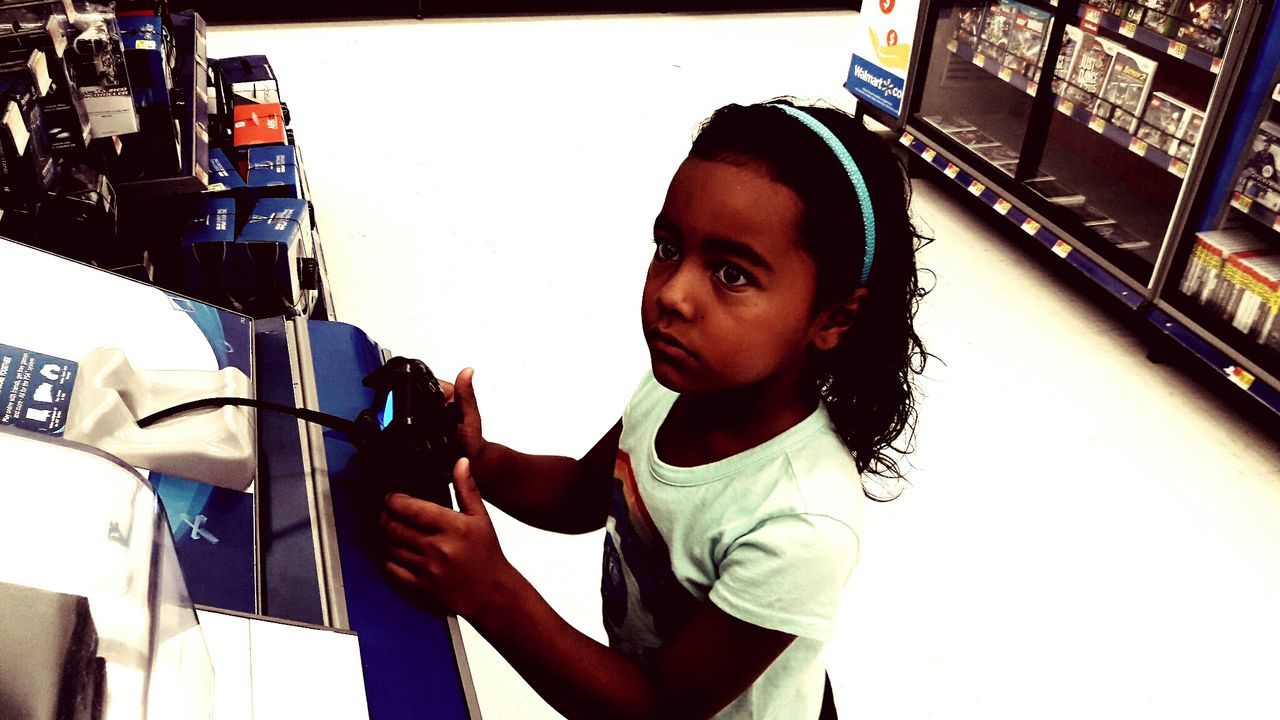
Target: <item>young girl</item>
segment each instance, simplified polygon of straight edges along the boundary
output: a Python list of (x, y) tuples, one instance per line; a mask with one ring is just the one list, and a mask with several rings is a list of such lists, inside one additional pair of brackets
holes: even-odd
[[(908, 219), (909, 184), (895, 155), (855, 119), (836, 110), (781, 102), (721, 108), (704, 124), (674, 177), (654, 227), (655, 250), (643, 292), (641, 318), (653, 365), (618, 422), (581, 460), (525, 455), (484, 439), (469, 368), (447, 389), (464, 411), (459, 433), (467, 455), (453, 471), (460, 513), (402, 495), (389, 496), (383, 518), (390, 575), (424, 598), (469, 620), (552, 706), (570, 718), (817, 718), (824, 701), (823, 643), (829, 638), (839, 598), (858, 557), (864, 498), (883, 499), (883, 487), (864, 489), (862, 475), (901, 481), (897, 465), (885, 452), (914, 422), (911, 374), (922, 371), (925, 355), (912, 323), (920, 297), (914, 258), (919, 239)], [(602, 645), (565, 623), (504, 558), (480, 495), (525, 523), (556, 532), (583, 533), (604, 527), (603, 612), (610, 645)]]

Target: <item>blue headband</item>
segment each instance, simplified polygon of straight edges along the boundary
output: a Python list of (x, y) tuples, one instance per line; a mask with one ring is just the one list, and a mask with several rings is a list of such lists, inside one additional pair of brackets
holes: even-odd
[(779, 109), (798, 120), (815, 133), (829, 146), (847, 173), (857, 195), (865, 228), (865, 253), (860, 278), (860, 285), (865, 286), (869, 277), (875, 253), (875, 223), (869, 193), (862, 175), (850, 154), (837, 137), (819, 121), (810, 115), (792, 106), (779, 104), (768, 105)]

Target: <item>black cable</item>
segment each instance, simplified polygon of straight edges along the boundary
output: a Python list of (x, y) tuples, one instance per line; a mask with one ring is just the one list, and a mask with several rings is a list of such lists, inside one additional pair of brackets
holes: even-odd
[(329, 414), (260, 400), (236, 397), (213, 397), (187, 402), (152, 414), (138, 421), (138, 426), (144, 428), (175, 415), (198, 409), (231, 405), (251, 407), (276, 411), (296, 417), (302, 420), (340, 431), (353, 438), (358, 434), (358, 426), (356, 422)]

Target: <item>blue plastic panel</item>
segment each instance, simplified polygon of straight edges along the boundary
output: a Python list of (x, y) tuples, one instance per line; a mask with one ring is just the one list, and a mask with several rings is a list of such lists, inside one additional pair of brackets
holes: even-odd
[[(350, 626), (359, 636), (370, 716), (373, 720), (455, 718), (469, 717), (446, 619), (417, 607), (411, 599), (389, 584), (383, 572), (375, 525), (382, 498), (371, 498), (368, 491), (376, 485), (363, 476), (352, 444), (341, 432), (325, 431), (325, 445)], [(321, 411), (352, 419), (373, 403), (373, 392), (361, 384), (364, 377), (383, 364), (378, 348), (362, 331), (345, 323), (314, 321), (308, 323)]]

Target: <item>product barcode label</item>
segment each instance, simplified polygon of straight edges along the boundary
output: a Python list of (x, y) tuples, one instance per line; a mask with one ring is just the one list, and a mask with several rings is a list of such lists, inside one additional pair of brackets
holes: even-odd
[(993, 207), (1000, 215), (1007, 215), (1013, 205), (1008, 200), (1001, 198), (994, 203)]
[(1234, 366), (1227, 368), (1228, 378), (1243, 389), (1248, 390), (1255, 380), (1255, 376), (1242, 368)]
[(968, 188), (969, 192), (978, 197), (986, 188), (985, 185), (975, 179), (969, 184)]
[(985, 63), (986, 59), (984, 54), (980, 53), (975, 53), (972, 59), (972, 63), (977, 66), (982, 67)]
[(1101, 133), (1104, 131), (1107, 123), (1104, 119), (1096, 115), (1092, 115), (1089, 121), (1088, 126), (1096, 132)]
[(1011, 82), (1012, 80), (1013, 74), (1011, 69), (1006, 67), (1002, 67), (997, 74), (1000, 79), (1006, 82)]
[(901, 144), (908, 146), (915, 140), (914, 136), (909, 133), (904, 132), (900, 139)]
[(1073, 103), (1065, 99), (1060, 99), (1057, 105), (1057, 109), (1062, 113), (1070, 116), (1074, 111), (1074, 107)]
[(1168, 44), (1168, 54), (1169, 54), (1176, 58), (1183, 59), (1185, 58), (1187, 50), (1186, 44), (1171, 39)]
[(140, 39), (135, 42), (135, 49), (142, 50), (157, 50), (157, 44), (155, 40)]
[(944, 170), (944, 174), (950, 178), (955, 179), (961, 169), (952, 163), (948, 163), (947, 167)]
[(1140, 138), (1134, 137), (1130, 141), (1128, 146), (1130, 151), (1140, 156), (1145, 156), (1148, 148), (1148, 143)]
[(933, 148), (926, 147), (921, 154), (924, 159), (931, 162), (936, 156), (936, 152)]
[(1136, 24), (1130, 21), (1125, 21), (1120, 24), (1119, 31), (1120, 34), (1130, 38), (1134, 38), (1136, 34), (1137, 26)]
[(1028, 234), (1034, 236), (1035, 234), (1041, 227), (1040, 223), (1031, 218), (1027, 218), (1021, 225), (1021, 229)]
[(1237, 209), (1247, 213), (1250, 210), (1252, 205), (1252, 199), (1245, 196), (1238, 192), (1233, 194), (1231, 205)]
[(1183, 161), (1175, 158), (1170, 161), (1169, 170), (1174, 174), (1180, 178), (1185, 178), (1188, 168), (1187, 164)]
[(1072, 247), (1062, 240), (1058, 240), (1052, 248), (1053, 252), (1060, 257), (1065, 259), (1070, 253), (1072, 251)]

